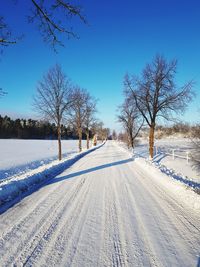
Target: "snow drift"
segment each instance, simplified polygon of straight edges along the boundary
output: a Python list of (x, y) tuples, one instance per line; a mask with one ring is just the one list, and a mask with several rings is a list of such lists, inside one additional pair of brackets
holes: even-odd
[(10, 177), (1, 181), (0, 182), (0, 205), (4, 204), (4, 203), (12, 200), (24, 192), (28, 191), (32, 186), (43, 182), (53, 178), (61, 173), (67, 168), (69, 167), (78, 160), (89, 153), (97, 149), (103, 145), (105, 143), (102, 143), (102, 144), (71, 156), (60, 161), (56, 160), (48, 164), (38, 167), (37, 169), (31, 170), (21, 175), (17, 176)]

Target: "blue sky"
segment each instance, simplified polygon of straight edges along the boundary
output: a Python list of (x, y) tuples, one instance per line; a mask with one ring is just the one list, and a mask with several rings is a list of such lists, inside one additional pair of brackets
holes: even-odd
[(18, 5), (14, 5), (12, 0), (0, 3), (0, 15), (5, 16), (6, 20), (16, 34), (24, 33), (25, 35), (22, 41), (15, 45), (5, 49), (0, 61), (0, 84), (8, 93), (5, 97), (0, 99), (0, 113), (15, 114), (26, 117), (35, 116), (31, 104), (37, 83), (45, 72), (56, 63), (61, 64), (65, 73), (71, 78), (73, 82), (90, 91), (92, 95), (99, 99), (98, 106), (98, 117), (103, 120), (106, 126), (112, 128), (120, 128), (116, 122), (116, 110), (123, 100), (123, 78), (126, 72), (139, 74), (146, 63), (151, 61), (157, 52), (169, 59), (177, 58), (178, 64), (177, 83), (181, 85), (191, 79), (196, 81), (195, 87), (196, 95), (195, 99), (190, 105), (183, 119), (192, 122), (198, 121), (199, 116), (198, 111), (200, 100), (200, 1), (196, 0), (167, 0), (120, 0), (82, 1), (82, 5), (89, 24), (87, 27), (76, 20), (72, 22), (74, 29), (79, 35), (80, 39), (65, 40), (65, 48), (58, 48), (57, 55), (48, 45), (43, 43), (40, 35), (37, 31), (35, 25), (26, 23), (26, 11), (29, 6), (29, 1), (25, 0), (18, 1)]

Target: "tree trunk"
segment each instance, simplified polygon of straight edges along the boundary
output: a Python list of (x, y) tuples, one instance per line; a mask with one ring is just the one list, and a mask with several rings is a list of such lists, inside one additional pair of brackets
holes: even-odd
[(61, 127), (59, 123), (57, 127), (58, 141), (58, 159), (61, 160), (62, 158), (61, 142)]
[(87, 140), (87, 149), (89, 149), (89, 131), (86, 132)]
[(82, 131), (80, 128), (78, 133), (79, 137), (79, 152), (83, 151), (82, 150)]
[(154, 151), (154, 138), (155, 124), (153, 124), (150, 126), (149, 137), (149, 153), (150, 159), (153, 159)]
[(134, 148), (134, 141), (132, 137), (130, 138), (131, 142), (131, 147)]
[(129, 133), (130, 143), (131, 148), (134, 148), (134, 140), (132, 131), (130, 129)]

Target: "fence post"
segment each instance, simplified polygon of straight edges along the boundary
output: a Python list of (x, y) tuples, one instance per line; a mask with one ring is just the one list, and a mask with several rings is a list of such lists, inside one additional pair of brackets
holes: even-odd
[(175, 149), (172, 149), (172, 157), (174, 161), (174, 153)]

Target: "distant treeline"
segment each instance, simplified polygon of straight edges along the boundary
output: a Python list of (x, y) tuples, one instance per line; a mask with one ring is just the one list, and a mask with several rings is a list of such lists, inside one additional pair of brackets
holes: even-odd
[[(30, 119), (21, 119), (19, 118), (14, 120), (7, 116), (2, 117), (0, 114), (0, 139), (4, 138), (31, 139), (57, 139), (57, 128), (55, 124), (47, 121), (42, 121)], [(77, 135), (75, 130), (69, 127), (62, 125), (62, 138), (65, 139), (77, 139)], [(85, 136), (82, 137), (85, 138)]]

